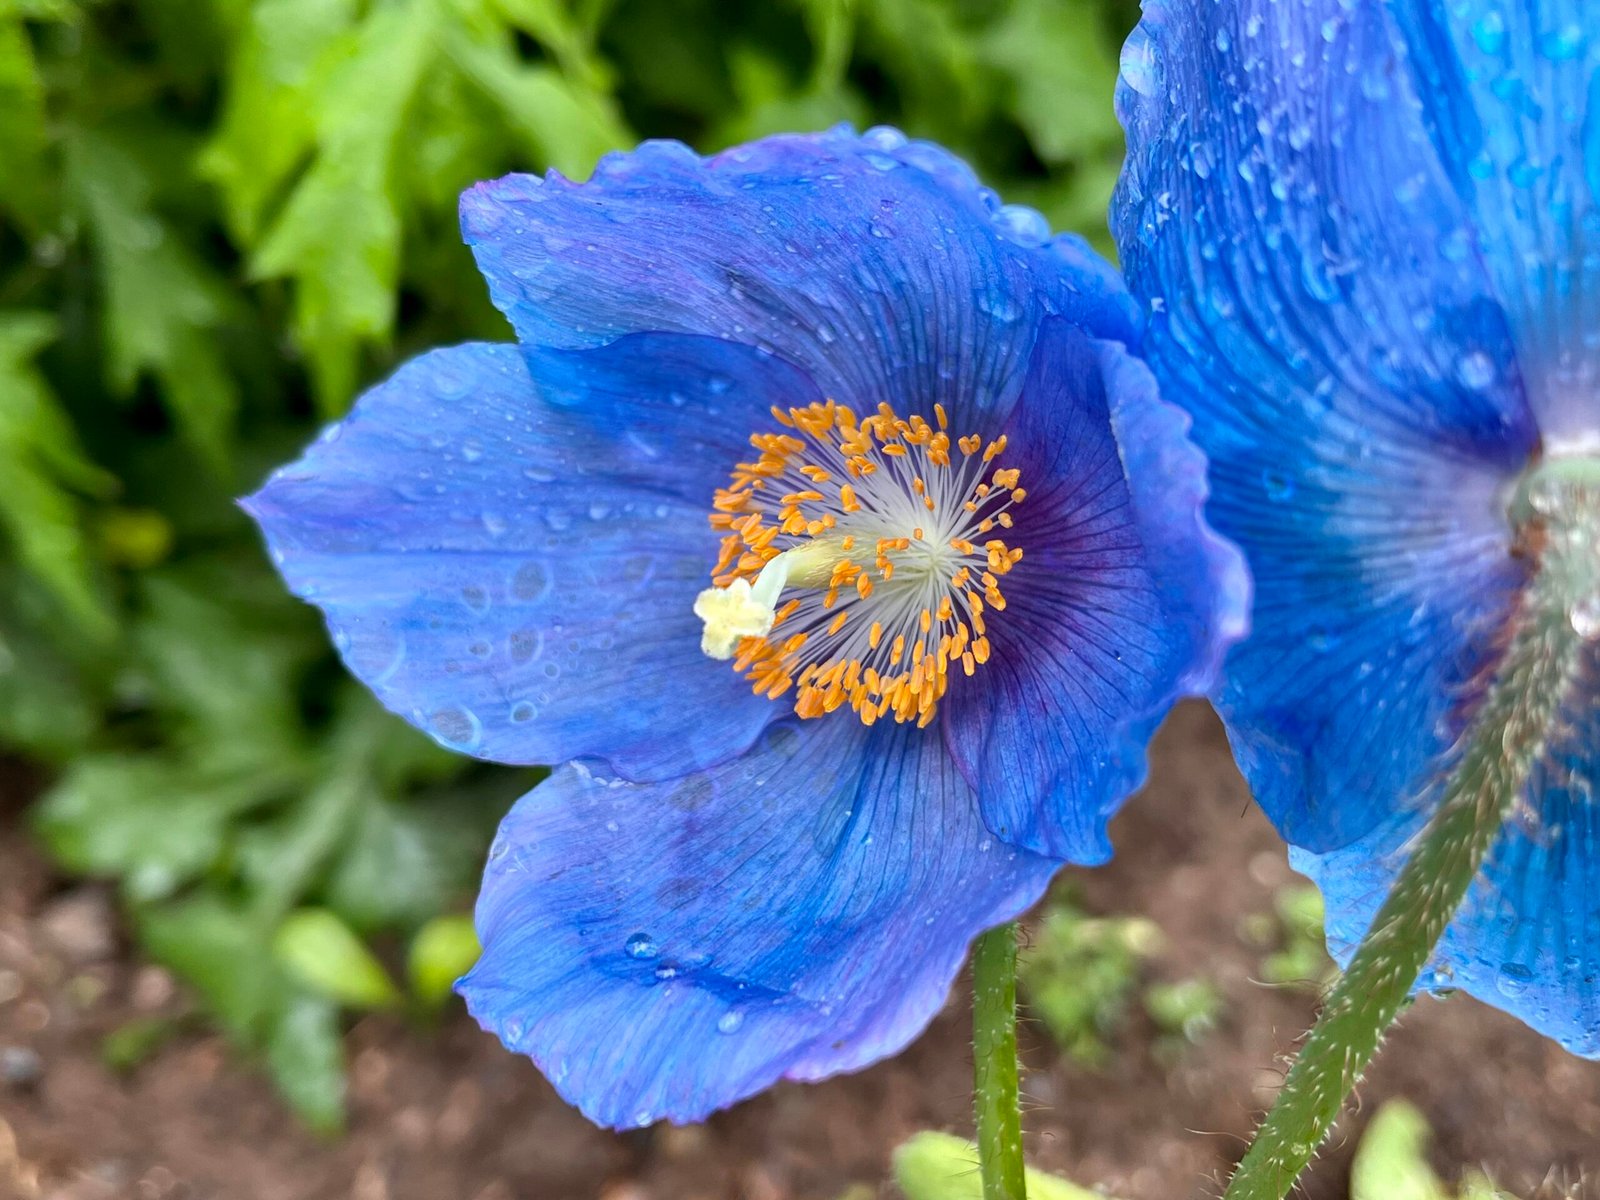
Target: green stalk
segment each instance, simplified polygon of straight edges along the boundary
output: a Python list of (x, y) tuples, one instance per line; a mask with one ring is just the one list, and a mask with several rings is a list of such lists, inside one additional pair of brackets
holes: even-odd
[(1472, 883), (1541, 754), (1579, 668), (1585, 645), (1586, 613), (1600, 611), (1600, 565), (1594, 549), (1600, 528), (1600, 473), (1578, 470), (1569, 462), (1538, 470), (1527, 482), (1513, 509), (1526, 544), (1538, 560), (1497, 672), (1459, 750), (1436, 811), (1343, 976), (1334, 987), (1272, 1107), (1227, 1189), (1225, 1200), (1281, 1200), (1326, 1137)]
[(1024, 1165), (1020, 1121), (1016, 1012), (1017, 926), (1012, 922), (987, 931), (975, 943), (972, 967), (974, 991), (974, 1054), (977, 1139), (984, 1200), (1025, 1200)]

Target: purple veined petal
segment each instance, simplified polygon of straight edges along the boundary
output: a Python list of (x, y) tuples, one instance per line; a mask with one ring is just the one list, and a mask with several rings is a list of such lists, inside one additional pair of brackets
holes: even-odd
[(992, 656), (979, 672), (952, 685), (943, 725), (953, 753), (980, 795), (985, 819), (998, 837), (1073, 862), (1098, 863), (1111, 857), (1105, 824), (1146, 776), (1146, 743), (1176, 700), (1204, 692), (1214, 684), (1225, 651), (1248, 626), (1249, 579), (1239, 552), (1210, 531), (1202, 512), (1206, 494), (1204, 458), (1187, 438), (1188, 417), (1160, 399), (1149, 371), (1117, 344), (1094, 340), (1061, 321), (1046, 323), (1008, 431), (1008, 461), (1018, 465), (1026, 495), (1008, 537), (1025, 555), (1003, 580), (1007, 608), (987, 615)]
[(1211, 460), (1210, 520), (1245, 551), (1256, 582), (1253, 637), (1233, 654), (1218, 703), (1258, 800), (1292, 842), (1318, 851), (1347, 844), (1383, 822), (1460, 729), (1461, 704), (1523, 580), (1503, 508), (1506, 488), (1539, 444), (1505, 312), (1474, 245), (1476, 227), (1433, 148), (1405, 43), (1381, 2), (1274, 4), (1248, 0), (1203, 5), (1154, 0), (1125, 51), (1118, 101), (1130, 148), (1112, 219), (1133, 290), (1151, 309), (1144, 348), (1166, 397), (1195, 415), (1194, 437)]
[(479, 1022), (540, 1065), (564, 1097), (598, 1123), (618, 1127), (700, 1119), (783, 1078), (814, 1080), (867, 1065), (904, 1047), (940, 1009), (974, 935), (1019, 913), (1040, 897), (1058, 864), (993, 839), (936, 732), (886, 723), (871, 729), (837, 714), (831, 719), (774, 725), (746, 756), (704, 773), (655, 784), (626, 784), (582, 763), (562, 768), (521, 801), (506, 820), (493, 848), (476, 915), (484, 956), (458, 987)]
[(353, 413), (247, 501), (293, 591), (322, 609), (346, 664), (385, 704), (451, 748), (506, 763), (546, 763), (593, 755), (637, 779), (677, 775), (741, 752), (780, 710), (726, 667), (703, 656), (693, 598), (707, 584), (719, 541), (707, 522), (713, 491), (747, 449), (748, 432), (772, 403), (805, 404), (816, 397), (811, 383), (787, 365), (742, 347), (703, 338), (641, 334), (592, 351), (542, 353), (537, 384), (529, 375), (529, 356), (515, 346), (468, 345), (421, 356), (362, 398)]
[(1005, 412), (1016, 392), (1039, 319), (1062, 314), (1099, 336), (1127, 341), (1135, 335), (1131, 304), (1115, 271), (1075, 237), (1052, 238), (1042, 216), (1000, 202), (959, 160), (937, 146), (879, 128), (861, 135), (840, 128), (829, 133), (775, 136), (702, 159), (679, 143), (655, 142), (603, 159), (590, 182), (514, 175), (473, 187), (462, 198), (462, 225), (496, 300), (526, 345), (591, 346), (643, 329), (705, 334), (770, 350), (808, 373), (827, 396), (868, 412), (885, 401), (902, 413), (928, 414), (938, 401), (969, 426), (982, 411)]
[[(1578, 1055), (1600, 1059), (1600, 804), (1600, 645), (1592, 644), (1553, 743), (1538, 763), (1516, 814), (1506, 827), (1417, 986), (1423, 990), (1461, 989), (1513, 1014)], [(1320, 886), (1326, 902), (1329, 948), (1341, 962), (1348, 962), (1408, 854), (1428, 812), (1422, 808), (1398, 814), (1357, 844), (1321, 855), (1294, 848), (1290, 862)]]

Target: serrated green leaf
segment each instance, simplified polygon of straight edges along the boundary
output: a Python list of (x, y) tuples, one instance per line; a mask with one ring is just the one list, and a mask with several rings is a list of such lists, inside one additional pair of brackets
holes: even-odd
[(346, 1079), (337, 1005), (316, 996), (295, 993), (276, 1016), (266, 1038), (266, 1062), (279, 1089), (309, 1129), (326, 1136), (342, 1131), (345, 1120)]
[(107, 648), (85, 643), (81, 633), (63, 618), (63, 605), (36, 580), (25, 576), (14, 566), (0, 567), (0, 744), (43, 762), (64, 763), (75, 758), (98, 727), (102, 698), (96, 686), (97, 666)]
[(456, 980), (469, 971), (482, 952), (471, 918), (466, 916), (440, 916), (424, 925), (413, 940), (408, 957), (408, 975), (412, 993), (424, 1007), (437, 1009), (448, 999)]
[[(563, 74), (579, 87), (590, 93), (609, 93), (615, 73), (594, 54), (594, 29), (575, 18), (563, 0), (490, 0), (490, 5), (506, 22), (528, 34), (547, 49), (560, 67)], [(591, 10), (601, 6), (590, 4)]]
[(936, 0), (860, 0), (860, 37), (893, 75), (902, 94), (905, 124), (924, 136), (933, 136), (959, 147), (994, 109), (995, 83), (977, 55), (976, 41), (950, 5)]
[[(964, 1139), (937, 1132), (923, 1132), (915, 1135), (895, 1150), (892, 1158), (895, 1181), (908, 1200), (984, 1200), (976, 1147)], [(1029, 1200), (1109, 1200), (1103, 1193), (1085, 1188), (1054, 1175), (1028, 1167), (1026, 1171), (1026, 1189)]]
[[(137, 664), (151, 691), (148, 703), (173, 719), (210, 769), (236, 768), (280, 775), (297, 756), (302, 724), (297, 682), (307, 663), (318, 656), (321, 648), (298, 622), (282, 622), (266, 617), (218, 584), (215, 571), (198, 570), (192, 565), (147, 573), (140, 581), (141, 614), (132, 631)], [(291, 609), (282, 616), (295, 619), (302, 614)]]
[(286, 971), (303, 985), (319, 995), (356, 1009), (383, 1009), (397, 1007), (403, 999), (387, 973), (350, 928), (337, 915), (327, 909), (307, 908), (291, 913), (280, 926), (273, 940), (273, 954)]
[(244, 245), (253, 246), (258, 240), (270, 208), (297, 167), (310, 155), (316, 138), (317, 116), (310, 97), (317, 95), (326, 76), (355, 43), (352, 31), (357, 11), (356, 0), (262, 0), (251, 8), (226, 74), (228, 85), (218, 131), (199, 159), (200, 171), (220, 188), (229, 224)]
[(402, 225), (394, 181), (394, 160), (400, 131), (437, 41), (434, 0), (406, 0), (377, 8), (361, 26), (349, 51), (307, 96), (317, 114), (317, 156), (254, 255), (250, 268), (255, 279), (288, 278), (294, 282), (296, 336), (309, 362), (323, 413), (335, 416), (348, 405), (356, 384), (361, 349), (387, 340), (393, 328)]
[(184, 900), (136, 909), (138, 931), (148, 952), (194, 987), (231, 1037), (243, 1047), (261, 1047), (288, 1001), (290, 987), (274, 957), (263, 952), (264, 930), (240, 908), (206, 892)]
[(1109, 100), (1114, 92), (1119, 63), (1111, 40), (1102, 28), (1103, 5), (1092, 0), (1015, 0), (1002, 20), (985, 33), (977, 48), (980, 60), (1004, 74), (1013, 93), (1013, 112), (1042, 160), (1054, 163), (1068, 162), (1112, 144), (1120, 146), (1121, 131)]
[(0, 189), (0, 213), (7, 213), (30, 234), (39, 234), (51, 220), (45, 164), (47, 142), (44, 89), (29, 36), (20, 16), (0, 13), (0, 161), (6, 164), (6, 181)]
[(127, 754), (92, 757), (80, 760), (47, 792), (34, 810), (35, 829), (61, 864), (78, 873), (120, 877), (125, 892), (136, 901), (162, 898), (210, 869), (222, 853), (229, 823), (235, 816), (262, 803), (278, 782), (257, 772), (209, 777), (194, 763), (154, 756)]
[(740, 99), (737, 116), (718, 126), (709, 139), (715, 146), (727, 146), (785, 131), (828, 128), (843, 121), (862, 126), (870, 120), (866, 102), (843, 82), (814, 83), (799, 91), (791, 90), (789, 76), (782, 64), (755, 47), (742, 47), (730, 52), (729, 63), (734, 89)]
[(535, 163), (550, 165), (575, 178), (586, 177), (602, 153), (628, 145), (632, 138), (611, 101), (601, 93), (573, 83), (555, 68), (520, 64), (505, 36), (479, 41), (460, 28), (450, 30), (445, 43), (452, 62), (483, 94), (500, 108), (508, 127)]
[(115, 622), (96, 583), (87, 541), (71, 489), (106, 494), (115, 482), (83, 458), (74, 431), (32, 360), (56, 335), (55, 319), (41, 313), (0, 311), (0, 479), (0, 526), (8, 533), (19, 561), (66, 605), (83, 632), (100, 641), (110, 636)]
[(365, 804), (340, 849), (325, 886), (326, 901), (360, 929), (416, 924), (428, 918), (470, 886), (483, 849), (478, 830), (454, 817), (443, 805), (401, 804), (377, 799)]
[(146, 371), (158, 378), (164, 399), (188, 439), (214, 471), (225, 472), (239, 396), (237, 385), (221, 356), (216, 337), (219, 328), (236, 318), (236, 301), (219, 276), (182, 241), (176, 230), (152, 209), (156, 177), (140, 158), (137, 141), (105, 131), (82, 131), (67, 142), (67, 177), (75, 207), (90, 228), (100, 272), (109, 379), (114, 388), (128, 394)]

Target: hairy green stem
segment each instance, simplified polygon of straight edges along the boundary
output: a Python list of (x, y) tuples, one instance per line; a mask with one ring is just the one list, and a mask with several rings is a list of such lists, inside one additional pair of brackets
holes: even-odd
[(984, 1200), (1025, 1200), (1024, 1164), (1020, 1123), (1016, 1012), (1017, 926), (1010, 923), (989, 930), (976, 940), (973, 957), (975, 1100), (977, 1135)]
[(1544, 748), (1577, 672), (1590, 629), (1584, 616), (1600, 602), (1600, 560), (1594, 551), (1600, 526), (1600, 486), (1564, 465), (1532, 474), (1513, 510), (1536, 565), (1493, 681), (1458, 750), (1436, 810), (1347, 969), (1330, 994), (1279, 1094), (1228, 1188), (1224, 1200), (1281, 1200), (1327, 1135), (1471, 885)]

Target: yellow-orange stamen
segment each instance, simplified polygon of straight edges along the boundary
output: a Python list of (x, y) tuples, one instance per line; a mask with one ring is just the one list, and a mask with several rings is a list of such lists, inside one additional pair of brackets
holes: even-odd
[(713, 585), (696, 604), (707, 620), (707, 653), (736, 641), (733, 663), (758, 693), (776, 699), (793, 691), (795, 711), (806, 719), (849, 706), (867, 726), (887, 716), (924, 725), (932, 720), (954, 667), (969, 676), (990, 659), (991, 647), (983, 613), (1007, 607), (999, 583), (1023, 555), (994, 534), (1014, 528), (1011, 510), (1025, 498), (1018, 469), (994, 464), (1007, 448), (1007, 438), (970, 434), (954, 439), (961, 457), (952, 459), (948, 413), (935, 404), (931, 421), (917, 414), (903, 420), (886, 403), (865, 418), (835, 401), (772, 411), (780, 431), (752, 434), (753, 460), (735, 465), (730, 484), (712, 498), (711, 526), (724, 534), (712, 572)]

